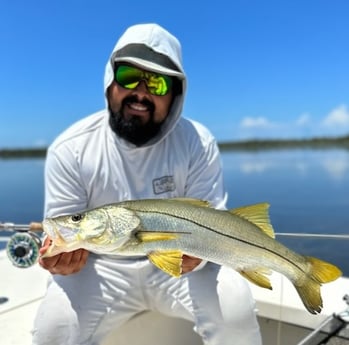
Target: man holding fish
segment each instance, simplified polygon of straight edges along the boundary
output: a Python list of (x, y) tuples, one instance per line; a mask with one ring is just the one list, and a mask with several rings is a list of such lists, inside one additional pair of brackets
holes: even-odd
[[(118, 41), (106, 65), (104, 80), (106, 109), (85, 118), (74, 124), (58, 137), (48, 149), (45, 173), (45, 217), (49, 218), (63, 215), (73, 215), (108, 204), (129, 200), (184, 197), (207, 200), (213, 208), (224, 209), (226, 198), (223, 182), (221, 163), (216, 141), (207, 129), (199, 123), (181, 117), (186, 88), (186, 77), (182, 65), (180, 44), (174, 36), (156, 24), (143, 24), (129, 27)], [(80, 248), (45, 258), (52, 238), (47, 237), (41, 250), (40, 265), (53, 274), (45, 297), (36, 316), (33, 333), (33, 345), (56, 345), (99, 344), (110, 331), (120, 326), (135, 315), (145, 310), (156, 310), (164, 314), (194, 321), (196, 331), (206, 345), (257, 345), (262, 343), (255, 313), (255, 305), (246, 280), (231, 268), (225, 267), (187, 255), (181, 256), (180, 278), (172, 277), (156, 267), (143, 255), (126, 256), (117, 254), (96, 254)], [(62, 236), (68, 235), (62, 227)]]

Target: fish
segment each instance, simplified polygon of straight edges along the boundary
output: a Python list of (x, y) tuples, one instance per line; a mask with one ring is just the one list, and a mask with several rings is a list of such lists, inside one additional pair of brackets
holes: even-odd
[(65, 215), (43, 219), (43, 229), (52, 240), (52, 244), (42, 256), (47, 257), (81, 248), (100, 254), (106, 254), (128, 256), (146, 256), (157, 267), (171, 276), (181, 277), (182, 255), (194, 256), (219, 265), (231, 267), (251, 282), (263, 288), (272, 289), (269, 275), (274, 271), (281, 273), (292, 282), (306, 309), (313, 314), (319, 314), (323, 307), (321, 292), (321, 285), (335, 280), (341, 276), (342, 272), (337, 266), (314, 257), (306, 256), (297, 253), (276, 240), (274, 230), (269, 217), (269, 203), (259, 203), (226, 210), (220, 210), (213, 207), (207, 201), (189, 198), (172, 198), (168, 199), (151, 199), (129, 200), (103, 206), (73, 215)]

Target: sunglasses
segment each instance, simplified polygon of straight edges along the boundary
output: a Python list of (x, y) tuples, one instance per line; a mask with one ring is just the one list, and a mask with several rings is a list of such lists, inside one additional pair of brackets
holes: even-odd
[(115, 81), (121, 86), (127, 89), (134, 89), (138, 86), (140, 82), (144, 80), (147, 86), (148, 91), (153, 95), (162, 96), (166, 95), (171, 89), (172, 85), (172, 78), (169, 76), (158, 74), (151, 72), (146, 72), (139, 69), (135, 67), (126, 65), (120, 65), (116, 67), (115, 76)]

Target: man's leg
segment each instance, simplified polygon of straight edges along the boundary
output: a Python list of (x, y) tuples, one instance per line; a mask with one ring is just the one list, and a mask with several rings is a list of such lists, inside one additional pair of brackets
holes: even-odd
[(90, 254), (87, 265), (79, 273), (67, 276), (54, 276), (48, 288), (47, 293), (39, 309), (34, 323), (33, 336), (33, 345), (93, 345), (98, 344), (112, 329), (120, 326), (135, 314), (144, 310), (143, 295), (138, 286), (138, 267), (143, 265), (143, 261), (127, 260), (117, 260), (102, 258)]
[(156, 293), (157, 309), (165, 314), (190, 319), (195, 323), (195, 330), (202, 338), (205, 345), (258, 345), (262, 344), (259, 327), (255, 311), (255, 304), (246, 280), (235, 271), (229, 268), (219, 266), (208, 262), (203, 269), (185, 275), (179, 279), (173, 278), (164, 278), (162, 272), (158, 273), (159, 289)]

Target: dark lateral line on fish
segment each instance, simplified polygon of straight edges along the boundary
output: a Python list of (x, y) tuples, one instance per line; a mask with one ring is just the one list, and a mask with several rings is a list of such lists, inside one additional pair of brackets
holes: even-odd
[[(204, 228), (219, 235), (225, 236), (226, 237), (249, 245), (253, 245), (258, 248), (263, 249), (271, 253), (288, 262), (292, 265), (299, 269), (302, 273), (306, 274), (307, 273), (303, 271), (303, 269), (293, 262), (285, 257), (281, 256), (280, 254), (265, 247), (258, 245), (252, 243), (235, 237), (230, 236), (230, 235), (219, 232), (205, 225), (186, 218), (182, 216), (170, 214), (165, 211), (152, 210), (146, 211), (148, 210), (137, 210), (137, 211), (145, 213), (155, 213), (163, 215), (166, 215), (170, 217), (175, 217), (185, 221), (190, 222), (194, 224)], [(187, 233), (185, 232), (176, 232), (179, 233)], [(189, 231), (188, 234), (192, 234)], [(167, 232), (170, 233), (172, 232)]]

